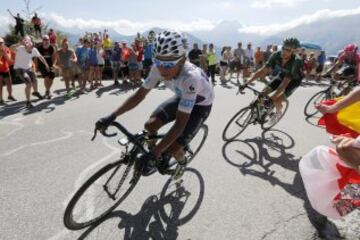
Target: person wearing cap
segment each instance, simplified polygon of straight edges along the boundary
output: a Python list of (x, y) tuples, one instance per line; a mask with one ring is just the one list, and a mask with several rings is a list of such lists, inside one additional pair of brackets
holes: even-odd
[(38, 63), (38, 67), (44, 80), (45, 89), (45, 93), (44, 97), (48, 99), (52, 99), (50, 98), (52, 97), (50, 93), (52, 84), (55, 77), (55, 73), (52, 68), (53, 64), (54, 56), (55, 52), (55, 48), (52, 46), (50, 44), (49, 36), (45, 34), (42, 38), (42, 44), (38, 47), (37, 48), (40, 54), (43, 56), (51, 70), (47, 70), (47, 69), (43, 63), (41, 62)]
[(36, 75), (33, 68), (33, 58), (37, 58), (44, 64), (45, 68), (49, 71), (50, 69), (45, 59), (44, 59), (36, 48), (35, 49), (32, 42), (29, 37), (24, 37), (22, 44), (17, 46), (15, 44), (16, 50), (16, 54), (14, 68), (17, 76), (25, 83), (25, 87), (26, 107), (28, 109), (32, 108), (33, 106), (30, 101), (30, 96), (31, 86), (34, 90), (33, 95), (40, 99), (44, 99), (43, 98), (38, 91), (38, 87)]
[(12, 95), (12, 84), (11, 80), (9, 64), (11, 61), (11, 54), (10, 49), (5, 46), (4, 39), (0, 37), (0, 105), (5, 105), (5, 103), (3, 99), (2, 88), (3, 90), (3, 85), (6, 84), (8, 93), (8, 100), (12, 101), (16, 101), (16, 100)]

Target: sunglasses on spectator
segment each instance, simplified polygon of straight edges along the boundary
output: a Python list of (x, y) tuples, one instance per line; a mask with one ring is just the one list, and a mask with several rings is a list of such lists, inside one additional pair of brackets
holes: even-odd
[(176, 60), (170, 61), (166, 61), (160, 60), (155, 58), (154, 61), (156, 67), (162, 67), (167, 69), (172, 68), (181, 60), (183, 59), (182, 57)]

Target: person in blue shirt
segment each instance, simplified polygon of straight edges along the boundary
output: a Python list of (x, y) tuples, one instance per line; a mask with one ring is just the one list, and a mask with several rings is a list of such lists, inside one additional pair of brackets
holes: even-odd
[(324, 68), (324, 66), (326, 59), (325, 51), (321, 51), (321, 52), (317, 59), (317, 64), (316, 73), (317, 77), (316, 75), (316, 80), (319, 81), (321, 77), (322, 72)]
[(143, 75), (144, 79), (147, 77), (150, 71), (151, 67), (153, 63), (153, 58), (152, 60), (153, 55), (154, 43), (151, 41), (147, 39), (145, 39), (144, 46), (144, 52), (143, 69)]
[(82, 75), (79, 81), (82, 93), (85, 90), (86, 82), (88, 78), (89, 68), (89, 59), (90, 45), (90, 41), (87, 39), (85, 39), (83, 43), (84, 44), (83, 46), (79, 46), (76, 50), (76, 54), (78, 61), (80, 67), (82, 71)]
[(114, 85), (119, 85), (118, 78), (119, 73), (120, 69), (121, 58), (122, 54), (122, 50), (118, 41), (114, 43), (114, 47), (111, 51), (111, 57), (110, 55), (112, 69), (113, 73), (114, 83)]

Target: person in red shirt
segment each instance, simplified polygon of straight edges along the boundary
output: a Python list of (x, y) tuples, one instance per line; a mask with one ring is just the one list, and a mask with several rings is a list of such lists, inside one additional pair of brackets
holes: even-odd
[(41, 30), (42, 24), (41, 20), (38, 16), (36, 12), (33, 17), (31, 22), (32, 22), (33, 25), (36, 38), (40, 38), (41, 36)]
[(123, 78), (123, 83), (127, 84), (127, 79), (129, 75), (128, 61), (130, 53), (130, 51), (127, 45), (127, 43), (126, 41), (122, 41), (122, 53), (121, 60), (122, 58), (121, 66), (121, 70), (124, 80)]
[(5, 105), (5, 103), (3, 99), (2, 89), (4, 84), (6, 84), (8, 93), (8, 100), (15, 101), (17, 100), (12, 96), (12, 86), (10, 72), (9, 64), (11, 61), (11, 54), (10, 49), (5, 46), (3, 38), (0, 38), (0, 105)]
[(50, 29), (48, 34), (50, 42), (50, 43), (55, 49), (56, 51), (57, 49), (57, 35), (53, 29)]

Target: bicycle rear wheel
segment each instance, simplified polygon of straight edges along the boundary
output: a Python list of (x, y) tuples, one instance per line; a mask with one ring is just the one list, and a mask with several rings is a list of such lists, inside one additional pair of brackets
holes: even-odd
[(249, 107), (245, 107), (235, 114), (230, 120), (227, 124), (223, 132), (223, 136), (222, 136), (224, 141), (230, 141), (234, 139), (240, 135), (246, 128), (250, 123), (253, 114), (252, 110), (253, 109)]
[(318, 113), (318, 109), (315, 106), (321, 102), (326, 99), (326, 93), (325, 91), (321, 91), (312, 96), (306, 104), (304, 109), (304, 113), (306, 117), (310, 117)]
[(92, 176), (79, 188), (70, 201), (64, 213), (64, 225), (71, 230), (78, 230), (86, 227), (100, 220), (105, 217), (123, 201), (130, 193), (138, 182), (139, 178), (133, 178), (134, 172), (134, 167), (131, 165), (125, 165), (122, 160), (104, 166)]
[(207, 137), (208, 133), (208, 126), (204, 124), (200, 127), (200, 129), (199, 130), (191, 141), (187, 146), (185, 156), (187, 160), (187, 163), (191, 162), (193, 159), (195, 157), (202, 147)]
[(286, 100), (283, 102), (283, 106), (281, 115), (277, 120), (276, 122), (272, 122), (271, 120), (271, 116), (274, 114), (276, 114), (276, 109), (274, 106), (271, 110), (271, 111), (266, 113), (261, 122), (261, 127), (265, 132), (273, 127), (282, 119), (286, 112), (287, 112), (289, 103), (288, 100)]

